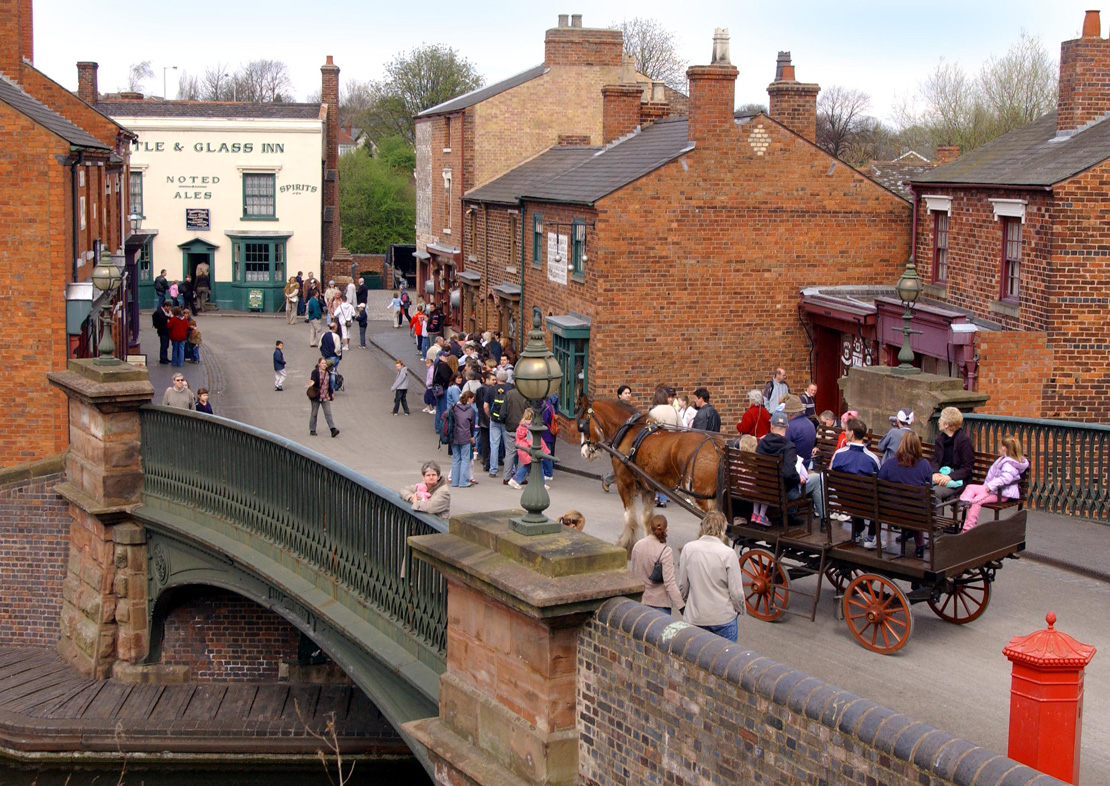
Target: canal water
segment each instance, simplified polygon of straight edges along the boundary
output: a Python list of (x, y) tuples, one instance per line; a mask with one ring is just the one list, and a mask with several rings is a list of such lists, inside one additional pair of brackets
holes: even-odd
[[(77, 766), (55, 765), (34, 766), (0, 758), (0, 786), (329, 786), (328, 776), (320, 763), (278, 767), (271, 765), (246, 766), (238, 762), (224, 766), (219, 765), (160, 767), (130, 763), (122, 774), (120, 765)], [(416, 759), (395, 761), (358, 761), (346, 786), (430, 786), (432, 782)], [(332, 762), (332, 782), (337, 783)]]

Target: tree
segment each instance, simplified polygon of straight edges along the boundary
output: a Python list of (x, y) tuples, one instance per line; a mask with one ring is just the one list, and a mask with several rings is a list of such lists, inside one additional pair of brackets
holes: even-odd
[(177, 91), (177, 98), (180, 100), (201, 100), (201, 84), (198, 76), (189, 74), (188, 70), (182, 69), (180, 72)]
[(233, 89), (235, 100), (256, 103), (281, 103), (292, 91), (292, 85), (287, 66), (281, 61), (259, 59), (245, 63), (233, 77)]
[[(340, 123), (350, 123), (361, 126), (367, 113), (373, 109), (375, 98), (375, 84), (371, 81), (348, 80), (343, 82), (340, 87), (339, 108), (339, 117)], [(317, 89), (308, 94), (307, 103), (321, 103), (321, 90)]]
[(365, 120), (362, 124), (376, 139), (399, 133), (410, 145), (414, 144), (414, 118), (419, 112), (480, 87), (484, 81), (472, 63), (458, 54), (454, 49), (443, 45), (426, 45), (397, 56), (386, 65), (384, 79), (374, 84), (372, 92), (372, 107), (364, 111)]
[(1058, 83), (1058, 67), (1036, 37), (1032, 37), (1023, 31), (1018, 41), (1000, 58), (990, 58), (981, 71), (979, 82), (982, 98), (988, 109), (994, 114), (998, 132), (1003, 133), (1031, 122), (1055, 108)]
[(654, 19), (635, 17), (612, 26), (622, 32), (624, 53), (632, 57), (637, 72), (654, 80), (663, 82), (674, 90), (685, 93), (687, 63), (679, 54), (673, 33)]
[(152, 79), (154, 75), (150, 60), (133, 64), (129, 67), (128, 80), (128, 91), (135, 92), (142, 92), (144, 83), (148, 79)]
[(391, 243), (414, 243), (415, 211), (415, 190), (410, 162), (414, 161), (408, 142), (398, 137), (382, 139), (379, 145), (379, 158), (372, 158), (364, 147), (339, 159), (339, 199), (344, 245), (355, 253), (383, 253)]
[(821, 91), (817, 101), (817, 126), (816, 143), (829, 153), (839, 158), (843, 158), (844, 154), (866, 118), (864, 114), (870, 105), (870, 97), (862, 91), (835, 85)]
[(232, 76), (228, 65), (220, 61), (215, 64), (207, 67), (201, 80), (201, 100), (210, 101), (223, 101), (232, 100), (231, 90), (232, 86)]

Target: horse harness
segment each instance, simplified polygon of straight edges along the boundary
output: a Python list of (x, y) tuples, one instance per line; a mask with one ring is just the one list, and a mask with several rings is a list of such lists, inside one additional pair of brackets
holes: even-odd
[[(643, 441), (649, 436), (659, 431), (670, 431), (664, 424), (654, 421), (647, 424), (634, 438), (627, 455), (620, 453), (616, 446), (622, 442), (631, 429), (645, 417), (642, 413), (635, 413), (619, 426), (610, 442), (592, 442), (600, 445), (617, 458), (626, 466), (636, 463), (636, 455)], [(707, 435), (699, 445), (691, 452), (679, 477), (692, 479), (691, 469), (705, 444), (709, 443), (713, 445), (720, 460), (720, 453), (713, 438)], [(577, 424), (579, 432), (585, 435), (587, 443), (591, 443), (589, 436), (589, 423), (592, 419), (596, 424), (599, 435), (604, 437), (604, 431), (593, 411), (593, 407), (588, 407), (584, 418), (579, 419)], [(714, 499), (715, 495), (703, 494), (677, 485), (670, 490), (677, 493), (701, 499)]]

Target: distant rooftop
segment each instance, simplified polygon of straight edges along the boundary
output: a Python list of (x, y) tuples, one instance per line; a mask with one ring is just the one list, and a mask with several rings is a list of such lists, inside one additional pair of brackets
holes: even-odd
[(96, 108), (101, 112), (113, 117), (160, 117), (254, 119), (316, 119), (320, 117), (322, 104), (304, 103), (255, 103), (241, 102), (169, 101), (145, 99), (125, 99), (111, 98), (98, 101)]
[(494, 84), (478, 88), (462, 95), (424, 110), (417, 115), (418, 118), (457, 111), (477, 104), (485, 100), (536, 78), (546, 73), (548, 69), (544, 64), (540, 64)]

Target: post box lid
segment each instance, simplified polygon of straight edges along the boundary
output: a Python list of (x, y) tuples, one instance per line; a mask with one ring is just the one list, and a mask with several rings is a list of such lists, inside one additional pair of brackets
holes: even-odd
[(1053, 628), (1057, 618), (1052, 610), (1046, 616), (1047, 628), (1030, 634), (1013, 638), (1002, 651), (1010, 661), (1050, 670), (1080, 669), (1086, 666), (1097, 652), (1095, 647), (1078, 641), (1072, 637)]

